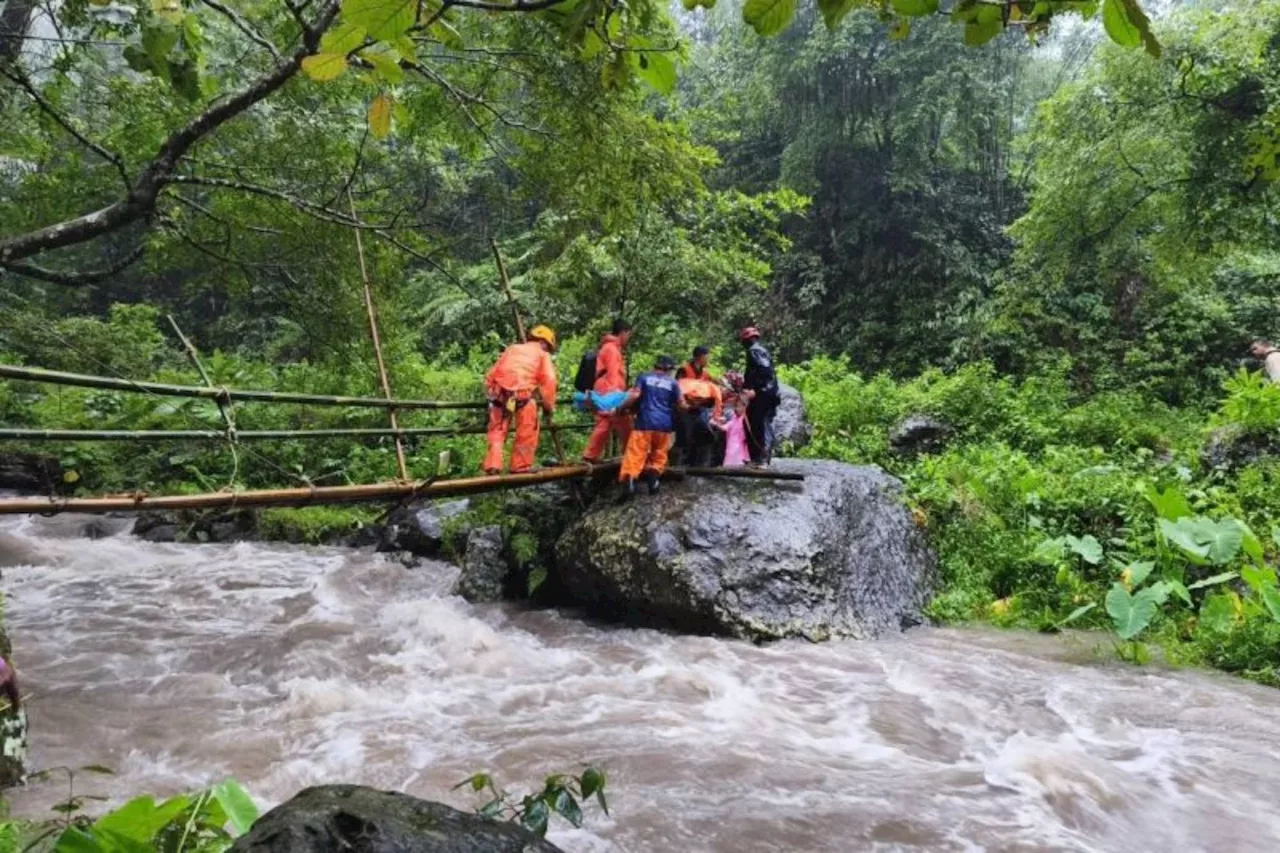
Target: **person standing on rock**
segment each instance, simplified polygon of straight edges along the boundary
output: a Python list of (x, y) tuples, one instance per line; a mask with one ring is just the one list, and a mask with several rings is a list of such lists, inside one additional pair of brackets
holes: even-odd
[[(617, 319), (613, 324), (611, 333), (603, 337), (596, 359), (596, 379), (593, 389), (597, 394), (607, 394), (626, 390), (628, 386), (624, 350), (632, 335), (632, 325), (625, 320)], [(605, 453), (611, 433), (617, 436), (620, 447), (626, 447), (631, 429), (631, 416), (619, 410), (596, 413), (595, 424), (584, 452), (584, 460), (589, 463), (598, 463)]]
[(774, 443), (773, 423), (780, 400), (780, 390), (770, 352), (760, 343), (760, 332), (754, 327), (746, 327), (739, 333), (739, 339), (746, 349), (746, 367), (744, 371), (744, 388), (752, 393), (746, 411), (748, 447), (752, 466), (767, 466), (771, 461)]
[(1268, 378), (1274, 383), (1280, 383), (1280, 350), (1273, 346), (1270, 342), (1262, 340), (1255, 340), (1250, 347), (1250, 354), (1262, 362)]
[(628, 493), (634, 494), (636, 479), (643, 478), (647, 480), (649, 493), (654, 495), (659, 489), (660, 478), (666, 467), (669, 449), (678, 411), (683, 411), (686, 407), (679, 384), (671, 374), (677, 365), (672, 357), (664, 355), (658, 358), (653, 371), (640, 376), (628, 396), (627, 407), (636, 409), (637, 414), (627, 444), (618, 479), (626, 486)]
[(535, 393), (539, 398), (542, 409), (550, 417), (556, 405), (557, 377), (551, 354), (557, 347), (555, 331), (544, 325), (539, 325), (530, 330), (527, 342), (513, 344), (506, 349), (486, 376), (486, 394), (488, 398), (488, 450), (483, 463), (484, 472), (491, 475), (501, 473), (507, 434), (513, 421), (515, 425), (515, 438), (511, 458), (510, 473), (524, 473), (532, 470), (539, 436), (539, 423), (537, 407), (533, 405)]
[(701, 378), (686, 377), (678, 374), (677, 381), (687, 408), (676, 415), (676, 463), (697, 467), (709, 467), (712, 463), (712, 457), (716, 442), (716, 430), (723, 430), (723, 397), (719, 386), (705, 375)]

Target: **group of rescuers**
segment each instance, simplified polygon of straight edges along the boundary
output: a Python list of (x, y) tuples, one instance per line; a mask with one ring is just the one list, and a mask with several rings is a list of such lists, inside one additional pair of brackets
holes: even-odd
[[(633, 493), (638, 479), (647, 482), (650, 493), (656, 492), (674, 442), (677, 462), (701, 467), (721, 462), (721, 447), (744, 436), (750, 466), (768, 466), (774, 443), (773, 420), (781, 398), (772, 358), (755, 327), (743, 328), (738, 336), (747, 356), (743, 373), (729, 373), (717, 380), (708, 370), (709, 349), (703, 345), (694, 349), (690, 361), (679, 366), (670, 355), (659, 356), (652, 368), (629, 385), (625, 351), (632, 334), (631, 324), (619, 318), (597, 348), (583, 357), (575, 383), (574, 407), (594, 413), (595, 423), (582, 458), (589, 463), (600, 463), (613, 435), (624, 449), (619, 479)], [(558, 381), (551, 355), (557, 348), (556, 332), (543, 324), (531, 328), (527, 341), (508, 346), (485, 377), (488, 412), (488, 450), (482, 466), (486, 474), (501, 473), (508, 430), (514, 425), (515, 435), (509, 470), (512, 474), (533, 471), (539, 434), (539, 407), (549, 419), (556, 406)], [(725, 465), (738, 461), (731, 446), (723, 450)]]

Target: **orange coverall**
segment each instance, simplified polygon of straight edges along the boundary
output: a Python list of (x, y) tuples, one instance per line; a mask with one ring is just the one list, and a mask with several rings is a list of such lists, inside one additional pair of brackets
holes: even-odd
[(482, 466), (487, 473), (502, 470), (504, 447), (509, 427), (514, 419), (516, 429), (510, 469), (513, 474), (532, 469), (539, 436), (538, 406), (532, 404), (535, 390), (540, 397), (542, 408), (549, 413), (554, 411), (557, 389), (557, 375), (550, 355), (538, 340), (510, 345), (486, 375), (486, 391), (490, 402), (488, 420), (488, 450)]
[(713, 382), (705, 379), (698, 379), (679, 377), (678, 382), (685, 399), (691, 408), (702, 408), (708, 403), (712, 403), (714, 420), (719, 423), (722, 417), (723, 403), (723, 397), (719, 386)]
[[(627, 389), (626, 368), (621, 342), (616, 335), (608, 334), (603, 337), (598, 351), (596, 364), (597, 376), (593, 390), (599, 393), (615, 392)], [(588, 440), (584, 458), (591, 463), (601, 459), (607, 447), (610, 433), (616, 434), (621, 447), (625, 448), (631, 431), (631, 419), (629, 415), (619, 414), (607, 415), (598, 413), (595, 418), (595, 426)]]

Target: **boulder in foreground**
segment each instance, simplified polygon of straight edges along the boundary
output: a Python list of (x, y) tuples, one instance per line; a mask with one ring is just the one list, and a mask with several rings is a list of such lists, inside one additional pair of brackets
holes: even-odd
[(232, 853), (558, 853), (558, 848), (511, 823), (500, 822), (399, 793), (379, 791), (355, 785), (330, 785), (305, 789), (290, 800), (263, 815), (231, 849)]
[(557, 569), (566, 594), (598, 615), (627, 623), (760, 640), (800, 637), (819, 640), (840, 636), (871, 637), (924, 622), (922, 611), (935, 582), (936, 560), (900, 498), (900, 483), (879, 468), (819, 460), (778, 460), (776, 470), (804, 473), (804, 483), (700, 477), (664, 484), (661, 494), (619, 502), (602, 499), (566, 530), (557, 543)]

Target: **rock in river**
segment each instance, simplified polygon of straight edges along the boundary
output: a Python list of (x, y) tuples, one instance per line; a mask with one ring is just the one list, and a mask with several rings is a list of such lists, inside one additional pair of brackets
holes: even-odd
[(393, 792), (384, 792), (353, 785), (330, 785), (306, 789), (261, 817), (231, 848), (232, 853), (455, 853), (556, 853), (559, 849), (518, 826), (455, 810), (448, 806)]
[(869, 637), (923, 622), (922, 612), (936, 577), (936, 560), (900, 498), (900, 483), (878, 468), (818, 460), (779, 460), (775, 469), (804, 473), (804, 483), (722, 478), (695, 478), (666, 484), (658, 496), (642, 495), (626, 502), (599, 501), (564, 532), (557, 544), (557, 570), (568, 595), (598, 615), (629, 623), (760, 640), (798, 636), (818, 640), (836, 636)]
[(812, 435), (812, 428), (807, 419), (803, 397), (797, 389), (789, 385), (779, 384), (780, 400), (774, 422), (775, 439), (780, 450), (793, 450), (801, 448), (808, 444)]

